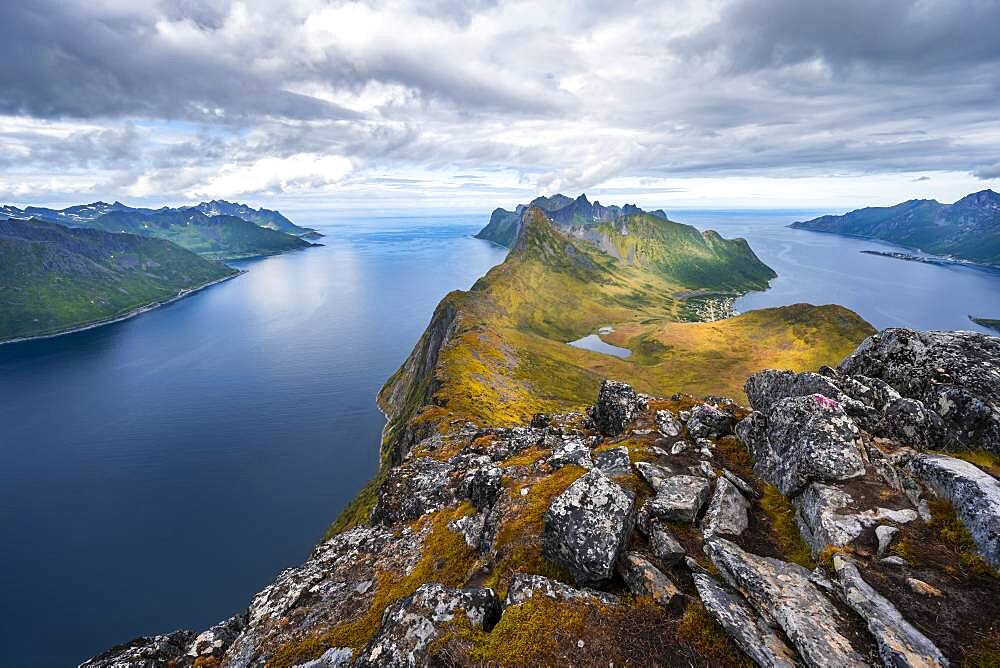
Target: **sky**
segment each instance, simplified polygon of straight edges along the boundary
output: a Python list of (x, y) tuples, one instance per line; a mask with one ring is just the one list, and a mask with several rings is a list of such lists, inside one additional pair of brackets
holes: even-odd
[(22, 0), (0, 3), (0, 203), (56, 206), (101, 200), (148, 206), (227, 198), (289, 211), (338, 209), (486, 211), (558, 192), (614, 202), (670, 208), (793, 208), (837, 211), (927, 197), (947, 202), (1000, 183), (1000, 0), (836, 0), (561, 1), (419, 0), (348, 2), (317, 0)]

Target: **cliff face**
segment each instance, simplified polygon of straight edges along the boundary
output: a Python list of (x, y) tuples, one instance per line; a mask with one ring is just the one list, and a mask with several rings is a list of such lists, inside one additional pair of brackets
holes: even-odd
[(967, 433), (989, 433), (983, 412), (950, 421), (942, 404), (924, 404), (926, 388), (893, 374), (899, 364), (913, 377), (934, 378), (941, 359), (950, 360), (942, 390), (963, 392), (996, 417), (997, 399), (973, 379), (983, 373), (1000, 373), (1000, 340), (978, 334), (889, 330), (869, 338), (839, 366), (814, 372), (760, 371), (746, 381), (747, 408), (720, 397), (648, 397), (619, 382), (602, 383), (595, 404), (582, 413), (541, 413), (521, 427), (500, 427), (459, 423), (432, 430), (386, 471), (370, 521), (326, 539), (303, 565), (286, 571), (253, 598), (247, 610), (200, 634), (188, 631), (134, 640), (87, 662), (84, 666), (201, 666), (606, 665), (919, 666), (992, 665), (1000, 648), (996, 622), (1000, 608), (1000, 481), (1000, 458), (962, 448), (943, 455), (936, 449), (968, 447)]

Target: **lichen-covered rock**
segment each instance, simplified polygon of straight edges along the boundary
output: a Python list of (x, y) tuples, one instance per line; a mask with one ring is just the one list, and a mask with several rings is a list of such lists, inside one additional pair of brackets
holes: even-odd
[(704, 478), (688, 475), (672, 475), (655, 488), (656, 496), (647, 502), (649, 512), (652, 516), (671, 521), (686, 522), (694, 522), (709, 496), (710, 490), (710, 482)]
[(798, 664), (796, 654), (767, 622), (747, 604), (739, 594), (728, 589), (706, 573), (694, 571), (692, 577), (700, 598), (709, 614), (717, 621), (744, 653), (752, 659), (756, 665), (771, 668), (795, 668)]
[(812, 481), (842, 481), (865, 475), (865, 466), (860, 449), (860, 431), (838, 402), (819, 394), (780, 399), (771, 405), (766, 415), (756, 412), (739, 423), (736, 428), (737, 433), (749, 449), (754, 460), (754, 468), (757, 473), (787, 496), (792, 496)]
[(946, 434), (943, 421), (938, 414), (927, 409), (921, 401), (914, 399), (901, 397), (888, 404), (885, 409), (882, 432), (907, 444), (918, 447), (935, 448), (947, 445)]
[(599, 431), (608, 436), (614, 436), (622, 434), (628, 425), (642, 408), (644, 403), (631, 386), (617, 381), (605, 380), (601, 386), (597, 403), (591, 408), (591, 416)]
[(727, 469), (722, 469), (721, 474), (724, 477), (731, 483), (736, 486), (745, 497), (754, 498), (760, 498), (761, 494), (749, 483), (736, 475)]
[(319, 658), (296, 665), (294, 668), (347, 668), (353, 664), (353, 652), (350, 648), (340, 647), (334, 647), (323, 653)]
[(195, 636), (195, 632), (185, 630), (163, 635), (141, 637), (113, 648), (80, 664), (80, 668), (162, 668), (166, 666), (180, 666), (191, 665), (192, 659), (186, 653)]
[(662, 436), (669, 438), (674, 438), (679, 437), (683, 429), (683, 426), (674, 415), (672, 411), (668, 410), (658, 410), (655, 414), (655, 422), (657, 429)]
[(664, 574), (640, 554), (636, 552), (626, 552), (619, 558), (618, 569), (630, 591), (637, 596), (648, 596), (659, 605), (674, 610), (679, 609), (683, 604), (684, 596), (680, 589)]
[(634, 496), (611, 480), (601, 471), (593, 470), (577, 480), (565, 491), (554, 499), (544, 517), (544, 552), (548, 559), (567, 568), (577, 584), (602, 582), (612, 576), (617, 558), (630, 537), (634, 522)]
[(843, 555), (834, 555), (834, 567), (839, 576), (845, 599), (849, 606), (865, 620), (877, 643), (880, 657), (884, 666), (920, 668), (945, 667), (950, 664), (935, 644), (908, 622), (891, 602), (873, 589), (861, 576), (853, 560)]
[(198, 635), (191, 644), (187, 654), (193, 658), (208, 657), (221, 658), (229, 647), (243, 630), (246, 621), (243, 615), (236, 615), (219, 623)]
[(668, 566), (680, 562), (686, 555), (684, 548), (670, 531), (666, 522), (658, 518), (650, 517), (646, 523), (644, 532), (647, 536), (650, 549), (655, 557), (663, 564)]
[(705, 538), (715, 535), (723, 535), (738, 536), (749, 527), (749, 503), (737, 487), (726, 478), (722, 477), (718, 480), (702, 524)]
[(1000, 338), (967, 331), (938, 331), (922, 332), (900, 328), (889, 328), (868, 338), (840, 364), (839, 371), (849, 374), (860, 374), (885, 381), (903, 396), (918, 400), (941, 417), (950, 441), (957, 446), (979, 448), (1000, 452)]
[(611, 476), (626, 475), (631, 473), (631, 463), (628, 448), (624, 446), (620, 446), (596, 454), (593, 458), (593, 465), (602, 471), (607, 475)]
[(565, 584), (540, 575), (517, 573), (510, 584), (504, 604), (504, 608), (518, 604), (537, 596), (544, 596), (556, 601), (582, 601), (599, 602), (605, 604), (614, 604), (618, 602), (618, 598), (612, 594), (589, 589), (577, 589)]
[(447, 623), (452, 621), (457, 613), (462, 612), (473, 627), (489, 631), (500, 618), (500, 603), (494, 591), (488, 588), (454, 589), (432, 583), (421, 586), (410, 596), (390, 605), (383, 615), (381, 625), (375, 636), (360, 654), (355, 664), (358, 668), (377, 667), (409, 668), (428, 664), (427, 648), (444, 630)]
[(548, 463), (554, 470), (569, 465), (574, 465), (589, 469), (594, 466), (592, 459), (590, 448), (578, 437), (569, 437), (562, 440), (548, 459)]
[(876, 527), (875, 532), (877, 543), (877, 557), (884, 557), (892, 543), (899, 532), (899, 528), (889, 525), (881, 525)]
[(502, 471), (498, 466), (489, 465), (475, 468), (468, 472), (464, 478), (465, 492), (467, 496), (478, 510), (484, 510), (490, 508), (495, 503), (501, 488)]
[(371, 522), (388, 525), (396, 522), (415, 519), (426, 513), (452, 503), (455, 499), (455, 491), (450, 479), (453, 467), (450, 462), (437, 460), (431, 457), (420, 457), (409, 460), (391, 470), (387, 479), (380, 489), (378, 502), (372, 513)]
[(866, 529), (885, 521), (904, 523), (916, 520), (919, 514), (913, 509), (892, 509), (881, 507), (859, 511), (847, 510), (855, 502), (849, 493), (837, 487), (820, 483), (812, 483), (792, 501), (796, 511), (796, 516), (803, 538), (810, 545), (814, 557), (828, 546), (841, 547), (848, 545), (858, 539)]
[(819, 394), (839, 402), (845, 397), (840, 389), (828, 378), (817, 373), (808, 372), (800, 373), (768, 369), (755, 373), (748, 378), (743, 387), (753, 410), (767, 414), (775, 403), (786, 398)]
[(812, 582), (812, 574), (803, 567), (771, 558), (762, 557), (746, 552), (730, 541), (720, 538), (713, 538), (706, 542), (705, 551), (728, 583), (739, 591), (760, 613), (780, 626), (807, 665), (817, 668), (861, 668), (868, 665), (844, 634), (843, 621), (837, 609)]
[(1000, 568), (1000, 481), (973, 465), (963, 460), (942, 455), (918, 454), (910, 461), (910, 466), (923, 482), (937, 494), (951, 502), (958, 517), (968, 529), (985, 560), (996, 568)]
[(736, 421), (735, 417), (731, 413), (721, 410), (715, 406), (708, 404), (702, 404), (692, 408), (687, 424), (687, 429), (692, 438), (719, 438), (731, 434)]

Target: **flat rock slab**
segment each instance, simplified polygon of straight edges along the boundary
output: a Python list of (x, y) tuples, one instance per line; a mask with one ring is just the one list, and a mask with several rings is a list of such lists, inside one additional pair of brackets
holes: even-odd
[(696, 571), (691, 574), (697, 591), (707, 611), (718, 622), (745, 654), (751, 658), (757, 666), (767, 666), (773, 668), (793, 668), (799, 665), (796, 659), (796, 654), (770, 625), (746, 603), (742, 596), (724, 586), (706, 573)]
[(704, 536), (707, 538), (714, 535), (725, 535), (738, 536), (749, 527), (749, 520), (748, 513), (750, 504), (735, 485), (723, 476), (718, 480), (702, 524)]
[(663, 482), (656, 491), (656, 496), (648, 502), (649, 511), (652, 516), (671, 521), (688, 522), (694, 522), (700, 510), (707, 500), (710, 492), (710, 482), (702, 477), (687, 475), (674, 475)]
[(381, 625), (375, 636), (361, 653), (355, 665), (359, 667), (405, 667), (428, 664), (427, 651), (428, 646), (441, 635), (447, 623), (452, 621), (459, 612), (463, 612), (473, 627), (489, 631), (500, 618), (500, 602), (492, 589), (453, 589), (437, 584), (424, 584), (410, 596), (393, 603), (383, 614)]
[(730, 541), (720, 538), (712, 538), (706, 542), (705, 550), (727, 582), (741, 592), (756, 610), (779, 625), (793, 644), (806, 664), (814, 668), (860, 668), (868, 665), (841, 630), (843, 622), (837, 609), (811, 581), (811, 572), (798, 565), (748, 553)]
[(910, 466), (929, 488), (952, 503), (958, 517), (968, 529), (985, 560), (995, 568), (1000, 568), (1000, 482), (974, 465), (959, 459), (942, 455), (919, 454), (910, 461)]
[(634, 497), (596, 468), (574, 482), (566, 491), (556, 497), (545, 514), (544, 554), (548, 559), (567, 568), (577, 584), (598, 583), (613, 576), (616, 560), (630, 537), (634, 522)]
[(618, 602), (618, 598), (611, 594), (604, 592), (587, 589), (578, 589), (552, 579), (540, 575), (519, 573), (514, 576), (504, 603), (505, 608), (531, 599), (537, 596), (543, 596), (556, 601), (578, 601), (608, 604), (614, 604)]
[(847, 604), (866, 621), (869, 630), (875, 638), (883, 665), (898, 667), (928, 668), (949, 666), (949, 662), (935, 645), (918, 630), (905, 620), (897, 608), (865, 582), (853, 561), (840, 554), (834, 556), (834, 566), (839, 576)]

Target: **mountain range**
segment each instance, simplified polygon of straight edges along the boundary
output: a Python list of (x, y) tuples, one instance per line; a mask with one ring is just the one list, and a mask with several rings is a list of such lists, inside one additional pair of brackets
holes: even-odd
[[(591, 203), (584, 193), (574, 199), (561, 194), (550, 196), (539, 196), (527, 204), (520, 204), (512, 212), (499, 207), (493, 211), (489, 223), (475, 236), (510, 248), (518, 236), (524, 214), (531, 207), (536, 207), (544, 212), (548, 219), (558, 227), (563, 229), (592, 227), (602, 223), (614, 223), (626, 216), (648, 213), (633, 204), (627, 204), (621, 207), (615, 205), (605, 206), (596, 201)], [(661, 209), (648, 214), (666, 220), (667, 216)]]
[(890, 207), (870, 207), (852, 211), (843, 215), (826, 215), (811, 220), (791, 223), (792, 228), (854, 236), (885, 241), (937, 255), (946, 256), (988, 265), (1000, 266), (1000, 194), (988, 189), (966, 196), (950, 205), (931, 200), (912, 200)]
[(246, 205), (217, 200), (190, 207), (135, 208), (116, 202), (109, 204), (102, 202), (73, 206), (60, 210), (42, 207), (27, 207), (23, 209), (8, 205), (0, 206), (0, 217), (42, 220), (74, 228), (90, 228), (113, 232), (122, 232), (165, 239), (211, 259), (234, 259), (273, 254), (310, 246), (306, 239), (321, 236), (314, 230), (297, 226), (277, 211), (254, 209)]
[(51, 335), (119, 319), (213, 283), (238, 275), (239, 271), (202, 257), (163, 239), (84, 228), (72, 228), (39, 219), (0, 219), (0, 283), (3, 287), (0, 303), (0, 342), (18, 338)]

